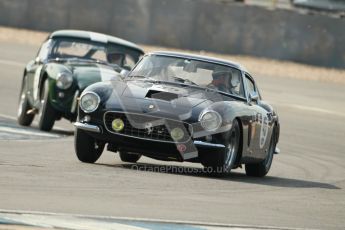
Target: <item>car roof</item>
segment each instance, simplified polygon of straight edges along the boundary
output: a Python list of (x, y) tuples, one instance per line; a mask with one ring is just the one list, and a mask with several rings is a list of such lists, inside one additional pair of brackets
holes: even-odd
[(137, 45), (133, 43), (123, 39), (117, 37), (95, 32), (78, 30), (59, 30), (50, 34), (48, 38), (52, 39), (57, 38), (61, 38), (63, 37), (84, 39), (103, 43), (113, 43), (119, 45), (126, 46), (126, 47), (134, 49), (142, 53), (144, 53), (144, 51)]
[(190, 59), (208, 62), (211, 62), (217, 64), (226, 65), (231, 67), (236, 68), (242, 71), (247, 72), (248, 72), (245, 67), (235, 62), (223, 59), (216, 58), (209, 56), (202, 55), (198, 55), (180, 52), (160, 51), (155, 51), (157, 52), (152, 52), (146, 55), (156, 55), (163, 56), (174, 57)]

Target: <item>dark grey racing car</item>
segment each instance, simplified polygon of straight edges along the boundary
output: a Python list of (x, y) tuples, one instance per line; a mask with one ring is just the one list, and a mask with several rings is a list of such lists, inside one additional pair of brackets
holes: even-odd
[(247, 175), (261, 177), (266, 175), (270, 169), (274, 153), (278, 152), (277, 146), (280, 130), (278, 116), (274, 109), (262, 99), (255, 81), (245, 69), (239, 65), (234, 63), (209, 57), (167, 52), (155, 52), (144, 56), (125, 79), (113, 81), (96, 83), (86, 88), (81, 96), (80, 101), (75, 136), (75, 149), (78, 159), (83, 162), (93, 163), (100, 157), (106, 144), (108, 150), (119, 153), (122, 160), (126, 162), (137, 162), (142, 155), (160, 160), (198, 162), (202, 164), (208, 172), (223, 174), (244, 164)]

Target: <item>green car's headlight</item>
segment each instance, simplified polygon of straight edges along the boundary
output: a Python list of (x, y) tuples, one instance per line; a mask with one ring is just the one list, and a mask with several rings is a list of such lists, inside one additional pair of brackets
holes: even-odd
[(70, 73), (66, 72), (62, 72), (57, 75), (56, 84), (57, 87), (64, 90), (70, 88), (73, 82), (73, 77)]
[(96, 93), (92, 92), (87, 92), (83, 94), (80, 99), (80, 108), (86, 113), (90, 113), (95, 111), (98, 107), (100, 102), (100, 98)]
[(210, 110), (202, 113), (199, 118), (201, 125), (206, 131), (214, 131), (218, 129), (221, 125), (222, 124), (222, 120), (221, 116), (218, 112), (211, 110)]

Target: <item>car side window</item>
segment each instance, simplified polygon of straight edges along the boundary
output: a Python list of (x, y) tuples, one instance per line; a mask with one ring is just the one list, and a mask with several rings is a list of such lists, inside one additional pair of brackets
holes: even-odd
[(124, 63), (125, 65), (130, 67), (133, 68), (134, 67), (136, 63), (132, 56), (128, 55), (126, 55), (125, 58), (125, 62)]
[(246, 74), (245, 76), (248, 94), (249, 95), (251, 93), (255, 93), (256, 91), (255, 85), (252, 79)]
[(234, 69), (233, 71), (232, 69), (231, 79), (229, 79), (229, 85), (231, 88), (231, 92), (235, 95), (242, 97), (245, 97), (244, 93), (242, 80), (241, 78), (242, 72)]

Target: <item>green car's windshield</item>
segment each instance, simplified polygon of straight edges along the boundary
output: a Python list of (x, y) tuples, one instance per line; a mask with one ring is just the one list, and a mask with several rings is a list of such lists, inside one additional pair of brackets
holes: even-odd
[(115, 64), (119, 66), (128, 66), (132, 68), (138, 60), (141, 54), (141, 53), (132, 49), (118, 45), (109, 43), (104, 43), (94, 42), (86, 40), (80, 39), (69, 39), (56, 39), (55, 42), (51, 43), (52, 47), (51, 52), (50, 50), (49, 58), (54, 59), (58, 58), (60, 59), (81, 60), (96, 61), (104, 63)]
[(213, 89), (226, 93), (232, 94), (237, 96), (244, 97), (244, 93), (240, 70), (231, 67), (204, 61), (187, 59), (179, 57), (174, 57), (158, 55), (150, 55), (144, 57), (130, 74), (128, 80), (144, 80), (164, 82), (178, 83)]

